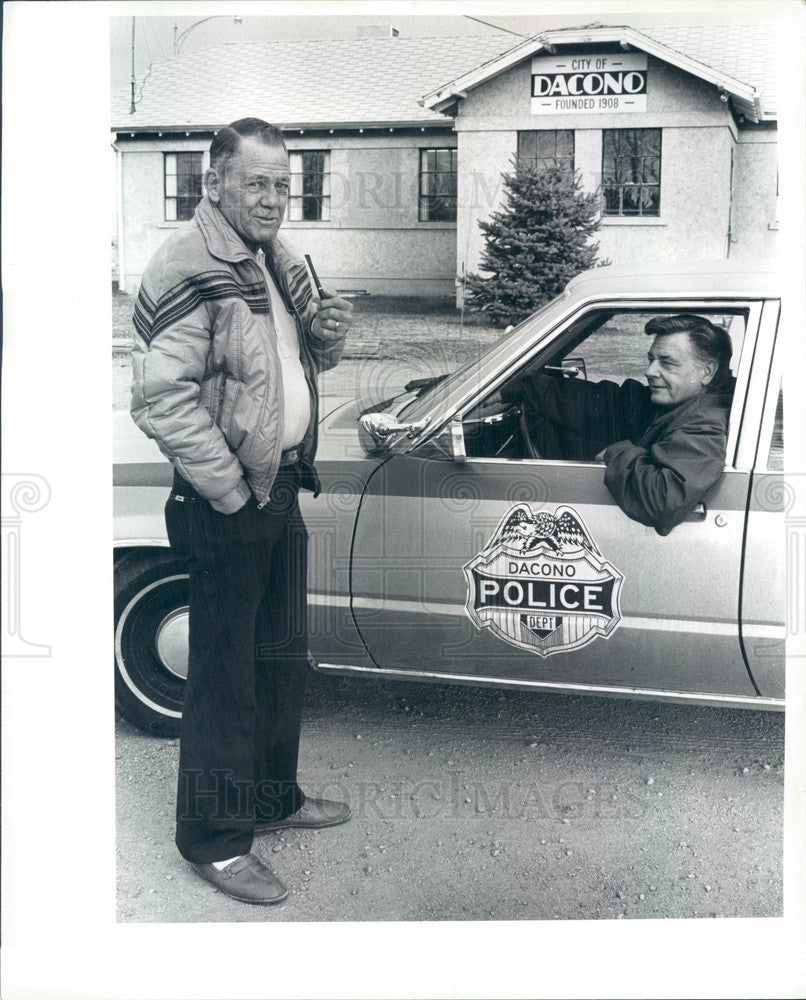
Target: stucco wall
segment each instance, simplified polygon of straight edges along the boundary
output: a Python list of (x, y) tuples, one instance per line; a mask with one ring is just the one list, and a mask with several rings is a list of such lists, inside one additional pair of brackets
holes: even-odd
[(123, 218), (124, 244), (125, 291), (135, 292), (145, 266), (157, 249), (177, 226), (164, 221), (163, 176), (163, 151), (126, 151), (123, 156)]
[(454, 294), (455, 228), (423, 231), (412, 228), (402, 230), (385, 228), (328, 230), (322, 229), (301, 229), (292, 225), (284, 225), (280, 233), (301, 251), (310, 254), (324, 286), (344, 291), (363, 290), (377, 295), (430, 296)]
[[(730, 158), (733, 141), (730, 130), (724, 127), (673, 128), (663, 129), (660, 216), (647, 218), (603, 217), (598, 237), (601, 257), (625, 265), (644, 261), (687, 257), (718, 258), (726, 257), (730, 198)], [(459, 133), (459, 201), (457, 231), (457, 274), (461, 274), (463, 261), (469, 273), (478, 269), (485, 240), (477, 223), (503, 204), (503, 187), (500, 182), (501, 164), (508, 164), (517, 147), (516, 131), (474, 132)], [(596, 191), (601, 179), (601, 130), (585, 130), (577, 138), (577, 156), (587, 189)]]
[(334, 137), (329, 144), (312, 138), (302, 145), (298, 139), (289, 139), (289, 149), (331, 148), (331, 218), (329, 222), (285, 222), (282, 232), (301, 249), (310, 253), (324, 283), (343, 290), (364, 290), (374, 294), (409, 295), (453, 295), (456, 229), (453, 223), (419, 222), (419, 165), (421, 148), (455, 148), (456, 136), (448, 134), (417, 137), (401, 137), (391, 134), (386, 138)]
[(742, 259), (774, 257), (776, 251), (778, 220), (777, 175), (777, 152), (776, 133), (773, 128), (762, 131), (753, 130), (741, 134), (735, 149), (734, 176), (734, 187), (730, 257)]
[(460, 277), (465, 267), (468, 273), (478, 271), (483, 245), (483, 237), (478, 224), (480, 219), (486, 219), (503, 204), (504, 191), (501, 179), (501, 172), (509, 170), (517, 149), (517, 132), (497, 130), (492, 132), (461, 131), (458, 135), (458, 175), (456, 273)]
[[(511, 168), (519, 129), (574, 129), (575, 157), (586, 190), (597, 191), (601, 181), (602, 130), (610, 128), (662, 128), (661, 209), (659, 218), (603, 218), (599, 236), (601, 256), (621, 264), (690, 257), (773, 256), (776, 238), (776, 151), (774, 127), (739, 129), (715, 86), (648, 56), (647, 113), (540, 115), (531, 114), (530, 59), (469, 92), (460, 102), (454, 133), (370, 133), (352, 136), (299, 134), (287, 137), (290, 150), (325, 148), (331, 151), (331, 220), (320, 222), (285, 222), (283, 231), (301, 250), (312, 254), (324, 283), (343, 290), (364, 290), (377, 294), (453, 294), (457, 275), (478, 269), (484, 240), (477, 223), (502, 204), (501, 172)], [(207, 149), (209, 138), (136, 140), (121, 136), (124, 241), (121, 249), (127, 290), (135, 291), (144, 267), (161, 242), (177, 227), (163, 220), (162, 152)], [(456, 224), (418, 221), (419, 150), (423, 147), (449, 147), (458, 146), (458, 216)], [(733, 199), (731, 203), (731, 151), (733, 155)]]
[[(418, 221), (419, 150), (423, 147), (452, 148), (457, 138), (450, 134), (411, 136), (390, 135), (382, 137), (292, 137), (287, 140), (290, 150), (327, 149), (331, 151), (331, 219), (325, 222), (284, 222), (282, 233), (302, 251), (311, 253), (324, 284), (344, 290), (363, 290), (376, 294), (409, 295), (449, 295), (454, 293), (455, 224)], [(163, 220), (163, 152), (176, 149), (206, 149), (209, 143), (134, 141), (122, 144), (126, 290), (135, 292), (144, 268), (156, 249), (178, 225)]]
[(706, 259), (722, 259), (726, 257), (730, 206), (730, 158), (733, 141), (728, 128), (664, 128), (662, 137), (661, 196), (659, 217), (643, 219), (620, 217), (603, 217), (600, 230), (600, 255), (616, 264), (630, 265), (650, 261), (661, 263), (666, 260)]

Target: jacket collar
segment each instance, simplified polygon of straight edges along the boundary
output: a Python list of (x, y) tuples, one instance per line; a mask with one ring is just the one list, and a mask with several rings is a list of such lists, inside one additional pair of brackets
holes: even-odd
[[(205, 195), (196, 208), (194, 219), (201, 231), (210, 254), (224, 261), (232, 263), (246, 259), (254, 259), (254, 255), (231, 225), (218, 207)], [(291, 262), (296, 263), (298, 255), (293, 254), (287, 246), (277, 237), (262, 247), (268, 261), (276, 270), (283, 271)], [(298, 263), (303, 263), (300, 256)]]
[(196, 208), (194, 219), (201, 231), (211, 255), (228, 262), (235, 262), (253, 256), (241, 238), (230, 224), (217, 206), (210, 201), (206, 194)]
[(652, 424), (660, 423), (666, 420), (675, 421), (688, 412), (707, 411), (711, 409), (727, 411), (730, 407), (735, 379), (732, 379), (732, 383), (727, 387), (712, 391), (707, 390), (671, 406), (663, 407), (653, 404), (654, 412)]

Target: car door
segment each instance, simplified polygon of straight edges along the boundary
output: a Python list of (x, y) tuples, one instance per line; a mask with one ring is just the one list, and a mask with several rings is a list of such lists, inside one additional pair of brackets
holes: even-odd
[[(732, 404), (726, 470), (720, 482), (706, 495), (703, 508), (665, 537), (624, 515), (604, 485), (602, 463), (525, 457), (502, 440), (513, 428), (496, 428), (488, 444), (456, 462), (457, 421), (452, 422), (453, 447), (441, 448), (438, 436), (410, 451), (392, 455), (370, 478), (359, 508), (352, 552), (351, 590), (354, 621), (373, 660), (380, 669), (428, 677), (620, 693), (655, 693), (729, 701), (759, 694), (742, 659), (738, 623), (742, 546), (751, 469), (735, 465), (744, 398), (762, 311), (761, 301), (643, 298), (589, 302), (511, 359), (506, 371), (478, 377), (478, 390), (455, 416), (462, 420), (461, 437), (466, 445), (490, 398), (526, 367), (552, 369), (557, 377), (612, 378), (641, 377), (649, 342), (640, 329), (646, 317), (659, 313), (700, 312), (729, 327), (735, 342), (734, 362), (737, 384)], [(511, 539), (542, 524), (544, 540), (521, 559)]]

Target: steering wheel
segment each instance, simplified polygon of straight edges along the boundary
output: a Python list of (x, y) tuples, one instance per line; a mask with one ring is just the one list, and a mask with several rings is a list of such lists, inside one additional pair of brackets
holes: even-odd
[(522, 401), (519, 408), (519, 426), (522, 440), (527, 452), (528, 457), (535, 459), (541, 459), (542, 455), (535, 445), (530, 433), (529, 426), (529, 422), (526, 415), (526, 404)]
[(494, 413), (464, 418), (463, 423), (466, 428), (478, 425), (491, 425), (501, 423), (510, 418), (516, 419), (524, 446), (528, 457), (539, 460), (542, 456), (530, 435), (528, 422), (525, 415), (525, 408), (526, 404), (522, 401), (517, 403), (502, 404), (499, 399), (495, 405), (502, 405), (501, 409)]

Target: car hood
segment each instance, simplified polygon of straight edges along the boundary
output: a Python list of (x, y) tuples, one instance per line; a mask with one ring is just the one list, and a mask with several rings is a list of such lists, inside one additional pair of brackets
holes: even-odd
[[(356, 400), (336, 397), (324, 397), (321, 402), (322, 416), (320, 420), (317, 461), (331, 461), (352, 460), (365, 457), (365, 453), (360, 444), (358, 430), (358, 417), (365, 407)], [(128, 410), (120, 410), (113, 413), (113, 460), (115, 465), (168, 463), (153, 440), (148, 438), (134, 423)]]

